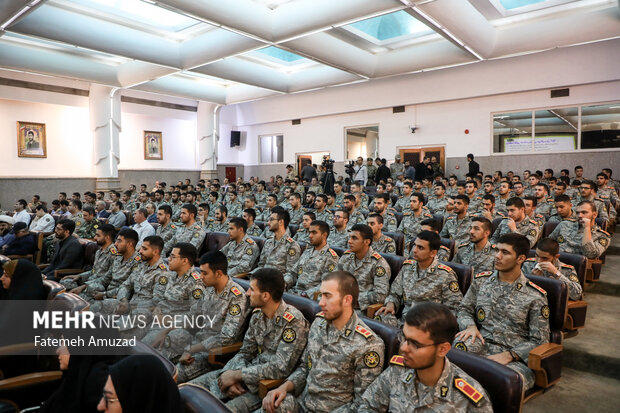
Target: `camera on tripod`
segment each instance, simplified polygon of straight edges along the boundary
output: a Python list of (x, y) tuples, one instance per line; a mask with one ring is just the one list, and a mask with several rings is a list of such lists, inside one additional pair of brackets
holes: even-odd
[(350, 161), (344, 165), (345, 171), (348, 176), (349, 174), (350, 179), (352, 180), (356, 172), (354, 166), (355, 168), (355, 161)]
[(323, 157), (322, 166), (326, 168), (326, 171), (333, 171), (334, 162), (336, 162), (332, 159), (330, 159), (328, 155), (324, 155)]

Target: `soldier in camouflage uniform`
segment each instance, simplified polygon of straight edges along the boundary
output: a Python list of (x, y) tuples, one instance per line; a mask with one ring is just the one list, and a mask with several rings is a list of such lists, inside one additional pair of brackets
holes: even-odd
[(586, 258), (593, 259), (599, 258), (606, 250), (609, 247), (611, 238), (610, 234), (603, 230), (594, 222), (597, 215), (594, 204), (589, 201), (584, 201), (577, 206), (577, 214), (578, 220), (568, 219), (559, 223), (549, 237), (555, 240), (559, 243), (561, 252), (576, 254), (585, 256)]
[(298, 193), (294, 193), (289, 196), (289, 202), (291, 207), (289, 210), (290, 220), (290, 224), (296, 225), (300, 225), (302, 223), (304, 212), (305, 214), (305, 209), (301, 207), (301, 195)]
[(540, 227), (538, 222), (530, 219), (525, 213), (525, 205), (522, 199), (514, 197), (507, 202), (508, 217), (503, 219), (493, 234), (491, 241), (492, 243), (497, 244), (500, 237), (505, 234), (512, 233), (518, 233), (527, 237), (530, 243), (530, 247), (533, 248), (537, 241), (540, 235)]
[(402, 212), (410, 211), (410, 204), (413, 187), (411, 182), (408, 181), (403, 184), (403, 195), (399, 198), (394, 206), (395, 209)]
[(334, 225), (330, 232), (327, 242), (332, 247), (342, 248), (346, 249), (348, 244), (349, 231), (348, 218), (349, 216), (346, 210), (339, 210), (334, 213), (334, 217), (333, 219)]
[(448, 204), (448, 198), (446, 194), (445, 186), (441, 183), (436, 183), (433, 188), (434, 192), (434, 196), (429, 197), (427, 206), (432, 214), (446, 215), (446, 208)]
[(556, 213), (549, 218), (548, 222), (560, 222), (567, 219), (571, 219), (576, 220), (576, 213), (572, 209), (572, 204), (571, 200), (569, 196), (564, 194), (556, 196), (555, 201), (555, 207)]
[(546, 184), (539, 183), (535, 188), (535, 195), (537, 202), (535, 210), (535, 214), (540, 214), (544, 217), (545, 221), (549, 219), (549, 217), (555, 213), (555, 207), (553, 199), (548, 194), (549, 190)]
[[(191, 381), (205, 387), (218, 398), (233, 397), (226, 404), (230, 410), (241, 413), (252, 412), (261, 406), (261, 400), (257, 395), (259, 381), (265, 379), (284, 379), (293, 371), (306, 345), (308, 333), (308, 323), (301, 312), (281, 299), (284, 288), (284, 281), (281, 272), (272, 268), (263, 268), (254, 273), (250, 281), (250, 288), (246, 294), (250, 296), (250, 304), (254, 309), (240, 351), (220, 370), (210, 372)], [(248, 390), (240, 394), (243, 388)]]
[(95, 217), (95, 212), (92, 207), (88, 207), (82, 210), (83, 220), (75, 220), (76, 228), (74, 232), (74, 236), (84, 239), (94, 239), (97, 229), (102, 224)]
[(336, 205), (337, 208), (341, 208), (344, 207), (344, 200), (345, 194), (342, 189), (342, 184), (339, 182), (335, 182), (334, 185), (334, 201)]
[(162, 256), (167, 256), (171, 250), (173, 245), (182, 242), (188, 242), (195, 246), (199, 251), (206, 234), (205, 230), (196, 222), (197, 209), (195, 205), (191, 204), (184, 204), (181, 211), (181, 219), (182, 225), (180, 225), (175, 234), (165, 245)]
[[(582, 182), (579, 188), (580, 195), (572, 199), (573, 207), (576, 208), (582, 201), (592, 201), (596, 208), (597, 213), (597, 217), (601, 218), (605, 220), (609, 221), (610, 217), (608, 213), (603, 199), (597, 197), (597, 186), (593, 181), (587, 180)], [(610, 211), (611, 213), (612, 209), (615, 215), (615, 210), (611, 204)]]
[[(357, 413), (408, 412), (463, 413), (468, 412), (493, 413), (492, 403), (483, 387), (455, 364), (451, 363), (445, 356), (451, 347), (451, 343), (458, 328), (456, 319), (445, 306), (432, 302), (417, 303), (406, 315), (402, 333), (400, 349), (401, 355), (396, 355), (391, 358), (389, 367), (370, 385), (362, 397), (362, 403)], [(435, 383), (426, 382), (429, 373), (436, 371), (442, 366), (441, 374)]]
[(397, 231), (404, 233), (405, 237), (406, 249), (408, 249), (412, 242), (420, 231), (420, 226), (422, 221), (433, 216), (423, 210), (424, 200), (424, 195), (418, 192), (414, 192), (410, 198), (410, 210), (404, 213)]
[(320, 304), (322, 311), (318, 313), (310, 329), (307, 346), (302, 355), (301, 360), (297, 368), (282, 385), (270, 392), (263, 400), (263, 406), (266, 411), (287, 412), (307, 411), (314, 412), (356, 412), (360, 404), (362, 394), (381, 372), (384, 359), (384, 343), (364, 322), (354, 311), (354, 303), (357, 299), (355, 292), (355, 279), (351, 274), (344, 272), (329, 273), (320, 286), (322, 294)]
[(333, 272), (338, 263), (339, 258), (336, 252), (327, 245), (327, 238), (330, 231), (328, 225), (323, 221), (316, 220), (310, 224), (309, 233), (309, 237), (310, 245), (307, 246), (299, 260), (288, 273), (284, 277), (288, 292), (296, 294), (313, 299), (315, 292), (318, 292), (323, 276), (329, 272)]
[(506, 216), (505, 214), (499, 211), (495, 207), (495, 198), (492, 194), (487, 194), (483, 196), (482, 204), (482, 208), (478, 212), (472, 215), (483, 217), (487, 219), (492, 222), (495, 218), (505, 218)]
[[(381, 215), (383, 219), (383, 224), (386, 231), (391, 232), (396, 232), (398, 227), (397, 219), (394, 213), (388, 210), (388, 206), (390, 201), (389, 196), (384, 193), (382, 194), (377, 194), (373, 200), (374, 204), (374, 212)], [(368, 217), (365, 222), (368, 223)]]
[(308, 192), (313, 192), (318, 195), (323, 193), (323, 190), (316, 177), (313, 177), (311, 181), (311, 183), (308, 189)]
[(226, 255), (228, 262), (228, 274), (232, 276), (248, 272), (252, 270), (256, 264), (260, 255), (260, 250), (255, 241), (246, 235), (247, 223), (243, 218), (232, 218), (229, 224), (228, 232), (230, 236), (230, 241), (219, 250)]
[(196, 319), (202, 316), (208, 320), (202, 328), (194, 332), (183, 329), (176, 329), (169, 332), (163, 342), (162, 353), (170, 360), (177, 361), (178, 376), (177, 381), (182, 383), (214, 369), (208, 362), (209, 353), (215, 348), (230, 345), (241, 340), (243, 336), (243, 329), (249, 309), (249, 305), (244, 289), (226, 274), (227, 264), (227, 258), (219, 251), (214, 251), (203, 255), (200, 259), (201, 276), (204, 287), (204, 296), (190, 308), (189, 315)]
[(331, 211), (327, 209), (327, 196), (323, 194), (318, 194), (315, 200), (315, 212), (316, 220), (324, 221), (332, 228), (334, 224), (333, 221), (333, 215)]
[(208, 233), (209, 232), (228, 232), (228, 210), (226, 206), (221, 205), (216, 208), (214, 217), (213, 219), (209, 219), (209, 223), (206, 229)]
[(111, 314), (117, 305), (116, 299), (119, 288), (132, 272), (137, 272), (142, 261), (139, 252), (134, 249), (139, 240), (139, 236), (135, 230), (129, 228), (125, 228), (119, 232), (115, 244), (118, 254), (114, 257), (110, 271), (107, 272), (102, 279), (93, 279), (86, 282), (86, 286), (80, 295), (91, 303), (90, 310), (96, 313), (101, 311), (107, 298), (107, 305), (103, 312), (107, 314)]
[(545, 291), (525, 277), (520, 268), (527, 257), (529, 249), (529, 242), (522, 234), (510, 233), (499, 238), (498, 251), (495, 262), (496, 270), (477, 274), (460, 305), (457, 318), (462, 331), (456, 335), (455, 348), (480, 354), (511, 368), (522, 376), (525, 390), (530, 389), (534, 384), (535, 379), (533, 371), (528, 368), (528, 359), (530, 351), (536, 347), (549, 341), (550, 330), (549, 323), (550, 312)]
[(168, 205), (163, 205), (158, 208), (157, 215), (157, 220), (160, 225), (156, 228), (155, 235), (161, 237), (165, 244), (173, 238), (176, 233), (178, 226), (171, 221), (172, 215), (172, 208)]
[(348, 218), (347, 229), (351, 230), (350, 229), (353, 225), (360, 224), (365, 224), (366, 219), (362, 213), (355, 208), (356, 199), (354, 195), (346, 195), (343, 202), (344, 208), (348, 214)]
[(281, 273), (286, 273), (288, 268), (292, 268), (296, 264), (300, 257), (301, 251), (298, 243), (294, 241), (291, 237), (287, 235), (289, 219), (289, 215), (287, 211), (280, 207), (273, 209), (270, 219), (268, 223), (270, 230), (275, 234), (267, 239), (263, 247), (258, 265), (258, 268), (268, 267), (278, 269)]
[(80, 285), (87, 281), (90, 280), (102, 279), (108, 272), (112, 266), (113, 259), (118, 253), (116, 248), (113, 243), (115, 232), (114, 227), (109, 224), (105, 224), (98, 228), (95, 236), (95, 240), (99, 247), (95, 254), (94, 262), (91, 270), (77, 275), (64, 277), (60, 282), (68, 291), (78, 294), (87, 287)]
[(494, 268), (494, 262), (497, 251), (497, 247), (489, 241), (489, 237), (492, 230), (491, 222), (487, 219), (482, 217), (474, 217), (471, 221), (471, 226), (469, 234), (470, 238), (469, 242), (459, 245), (457, 252), (453, 260), (454, 262), (472, 266), (475, 274), (487, 271), (492, 271)]
[[(153, 293), (156, 283), (160, 285), (166, 285), (167, 281), (168, 268), (164, 263), (159, 253), (163, 247), (163, 241), (158, 236), (149, 236), (144, 239), (140, 248), (140, 255), (143, 263), (137, 267), (137, 271), (132, 271), (130, 275), (119, 288), (116, 298), (117, 305), (114, 312), (117, 314), (126, 314), (129, 310), (132, 315), (141, 315), (146, 317), (148, 326), (144, 328), (125, 328), (121, 322), (121, 329), (126, 334), (134, 335), (139, 338), (143, 337), (149, 329), (152, 315), (152, 309), (154, 306), (153, 297)], [(110, 306), (110, 303), (104, 303), (104, 306)]]
[[(160, 277), (159, 282), (155, 284), (153, 291), (153, 304), (157, 306), (153, 311), (154, 318), (164, 320), (160, 317), (184, 315), (197, 303), (203, 298), (205, 290), (199, 272), (194, 269), (194, 263), (197, 257), (197, 250), (191, 243), (181, 243), (174, 245), (169, 258), (170, 272)], [(166, 336), (171, 329), (163, 325), (159, 326), (153, 325), (141, 341), (161, 350)]]
[(367, 225), (372, 229), (373, 233), (373, 240), (371, 244), (374, 251), (381, 253), (396, 254), (396, 245), (395, 240), (387, 236), (382, 233), (384, 220), (382, 216), (378, 214), (374, 213), (368, 216), (367, 221)]
[[(260, 181), (257, 185), (257, 189), (254, 195), (256, 200), (256, 204), (261, 207), (263, 207), (267, 206), (267, 198), (269, 194), (266, 192), (265, 187), (265, 183), (264, 181)], [(276, 196), (276, 200), (277, 202), (277, 198)]]
[(338, 265), (338, 270), (347, 271), (354, 275), (358, 281), (360, 291), (359, 296), (359, 309), (364, 313), (370, 304), (381, 303), (386, 299), (389, 290), (389, 282), (391, 274), (390, 268), (387, 262), (379, 253), (375, 252), (371, 246), (372, 238), (372, 229), (366, 225), (356, 225), (351, 228), (349, 243), (350, 250), (347, 250), (340, 259)]
[(271, 209), (277, 206), (277, 196), (274, 194), (270, 194), (266, 199), (266, 208), (258, 215), (257, 219), (258, 221), (267, 222), (269, 218), (271, 215)]
[(243, 219), (247, 222), (248, 226), (246, 234), (249, 236), (253, 236), (258, 237), (261, 235), (262, 231), (259, 226), (255, 224), (256, 212), (253, 208), (246, 208), (243, 213)]
[(237, 192), (233, 191), (228, 192), (229, 198), (226, 204), (227, 212), (228, 210), (227, 216), (232, 217), (242, 217), (243, 206), (241, 202), (237, 198)]
[(506, 203), (512, 196), (511, 193), (512, 183), (508, 182), (501, 182), (498, 190), (498, 194), (495, 198), (495, 210), (505, 215), (507, 214)]
[(544, 238), (537, 244), (536, 257), (527, 259), (522, 266), (522, 271), (526, 274), (532, 274), (556, 279), (562, 281), (568, 288), (570, 300), (581, 300), (583, 291), (574, 267), (570, 265), (562, 263), (559, 259), (559, 245), (556, 241), (549, 238)]
[(403, 175), (405, 170), (404, 165), (401, 161), (401, 156), (396, 154), (395, 158), (395, 162), (391, 164), (390, 163), (390, 168), (391, 176), (393, 180), (396, 180), (399, 175)]
[(293, 237), (294, 240), (299, 243), (303, 242), (305, 243), (309, 243), (309, 227), (311, 222), (315, 220), (316, 216), (315, 216), (314, 212), (304, 212), (303, 219), (301, 225), (298, 229)]
[[(375, 314), (375, 318), (394, 327), (402, 327), (405, 315), (414, 304), (428, 300), (446, 305), (455, 314), (463, 296), (460, 290), (455, 272), (448, 266), (439, 263), (436, 256), (440, 243), (440, 238), (436, 233), (429, 231), (422, 231), (414, 241), (414, 260), (406, 260), (397, 276), (391, 285), (389, 294), (381, 308)], [(395, 317), (402, 308), (402, 314), (400, 318)]]

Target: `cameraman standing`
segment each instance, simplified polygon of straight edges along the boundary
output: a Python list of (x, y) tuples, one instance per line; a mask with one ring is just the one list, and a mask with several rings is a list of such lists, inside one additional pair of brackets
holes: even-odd
[(364, 164), (364, 160), (362, 156), (358, 157), (355, 165), (353, 169), (354, 169), (353, 182), (357, 183), (357, 184), (365, 187), (368, 179), (367, 167)]

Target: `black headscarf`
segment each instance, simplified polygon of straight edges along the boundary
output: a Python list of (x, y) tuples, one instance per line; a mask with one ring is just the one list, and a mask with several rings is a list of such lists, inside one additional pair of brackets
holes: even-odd
[(31, 261), (24, 259), (19, 259), (13, 270), (13, 261), (6, 264), (4, 268), (7, 272), (12, 271), (11, 283), (4, 299), (13, 300), (46, 300), (47, 296), (43, 284), (41, 272), (37, 266)]
[(118, 398), (124, 413), (182, 413), (183, 409), (178, 389), (169, 371), (167, 371), (162, 361), (153, 355), (132, 355), (118, 362), (110, 367), (110, 375)]

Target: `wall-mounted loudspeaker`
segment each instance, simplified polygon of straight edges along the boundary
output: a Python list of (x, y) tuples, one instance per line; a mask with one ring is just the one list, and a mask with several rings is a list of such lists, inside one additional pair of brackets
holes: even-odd
[(231, 131), (230, 147), (240, 146), (241, 136), (241, 132), (239, 131)]

